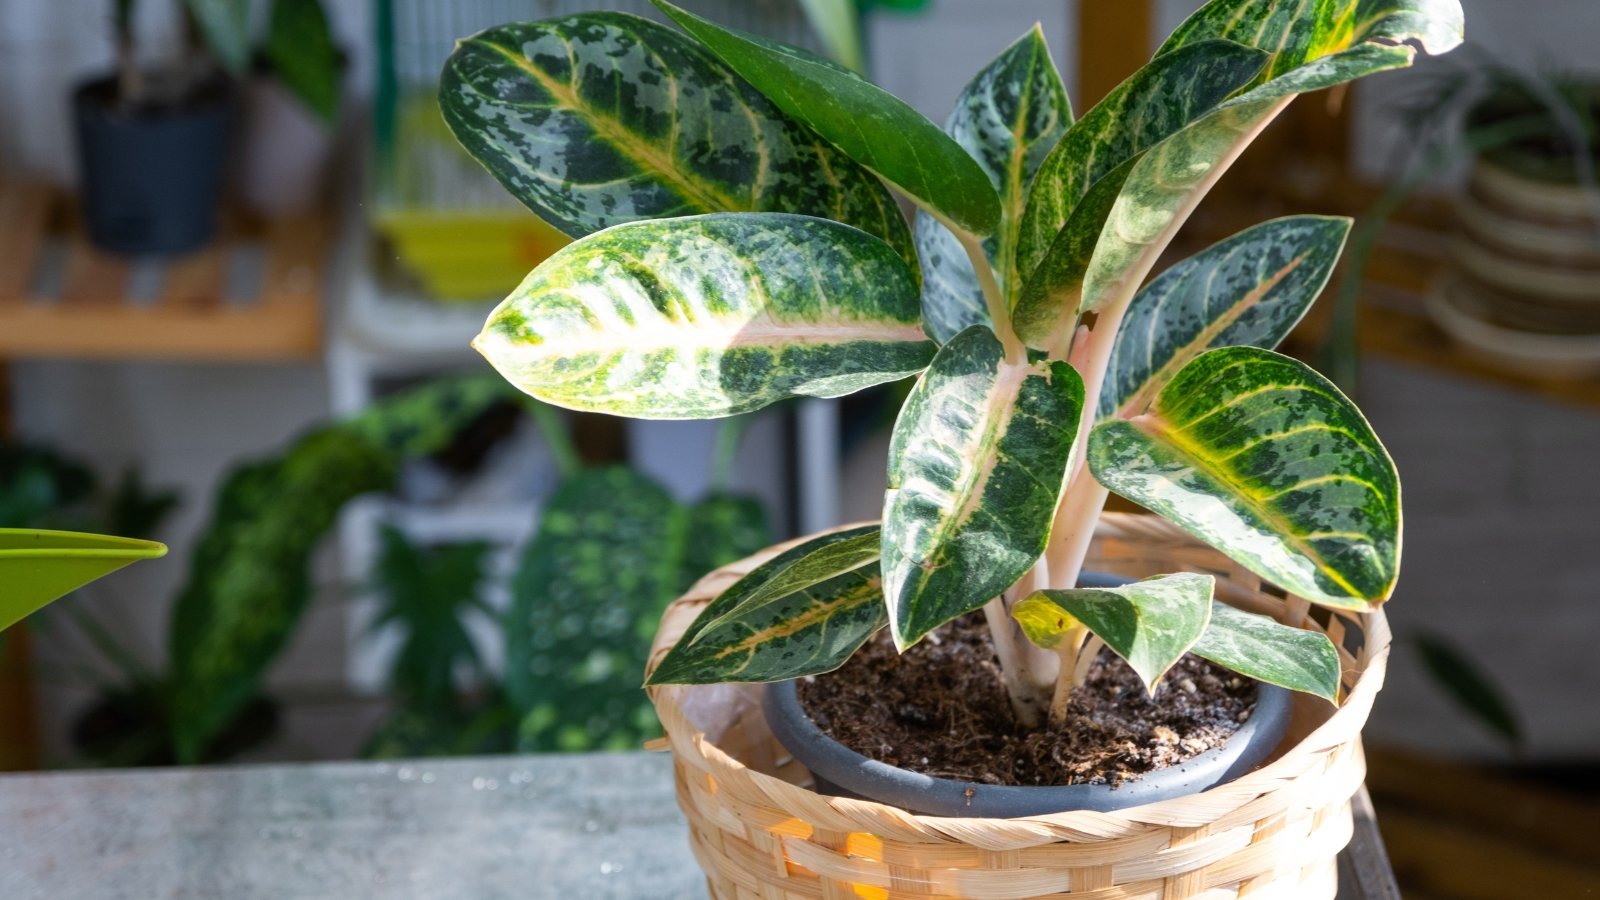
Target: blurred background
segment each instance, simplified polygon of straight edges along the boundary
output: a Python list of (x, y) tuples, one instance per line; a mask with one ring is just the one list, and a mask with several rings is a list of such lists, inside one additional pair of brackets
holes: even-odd
[[(186, 18), (173, 0), (12, 0), (0, 6), (0, 354), (0, 525), (79, 528), (158, 538), (175, 552), (80, 592), (10, 633), (0, 661), (0, 769), (636, 748), (657, 730), (638, 683), (656, 615), (699, 574), (775, 540), (878, 515), (888, 431), (904, 388), (786, 406), (728, 423), (646, 423), (570, 415), (514, 397), (467, 346), (492, 304), (565, 239), (516, 204), (453, 143), (436, 110), (435, 78), (455, 39), (499, 22), (605, 7), (652, 15), (645, 0), (261, 0), (232, 28)], [(1387, 686), (1366, 730), (1380, 819), (1404, 884), (1418, 896), (1502, 897), (1485, 868), (1523, 867), (1538, 896), (1563, 896), (1600, 878), (1591, 849), (1572, 836), (1594, 833), (1600, 724), (1594, 648), (1600, 639), (1600, 473), (1600, 139), (1600, 6), (1593, 0), (1466, 0), (1468, 47), (1447, 57), (1299, 101), (1240, 162), (1186, 229), (1184, 254), (1270, 216), (1309, 211), (1357, 216), (1358, 226), (1334, 284), (1288, 347), (1352, 390), (1395, 456), (1406, 486), (1406, 565), (1390, 614), (1398, 638)], [(972, 72), (1039, 20), (1080, 113), (1139, 65), (1196, 0), (885, 0), (863, 4), (858, 28), (816, 30), (801, 0), (700, 0), (684, 5), (724, 22), (845, 58), (939, 122)], [(181, 108), (182, 127), (131, 124), (106, 110), (131, 102)], [(180, 186), (215, 171), (216, 193)]]

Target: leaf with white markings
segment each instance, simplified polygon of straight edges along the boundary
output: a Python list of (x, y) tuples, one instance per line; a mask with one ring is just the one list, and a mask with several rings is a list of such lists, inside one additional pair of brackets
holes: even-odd
[(883, 522), (883, 580), (896, 644), (904, 649), (941, 624), (979, 607), (1009, 587), (1037, 561), (1046, 546), (1084, 399), (1082, 378), (1065, 362), (1007, 363), (999, 340), (984, 326), (968, 328), (943, 346), (908, 398), (893, 431)]
[(1116, 309), (1128, 302), (1189, 214), (1254, 137), (1299, 93), (1331, 87), (1379, 71), (1410, 66), (1416, 54), (1412, 41), (1434, 54), (1448, 51), (1461, 42), (1461, 12), (1458, 0), (1321, 0), (1314, 15), (1307, 15), (1302, 3), (1293, 7), (1275, 0), (1213, 0), (1187, 20), (1158, 52), (1158, 59), (1200, 42), (1229, 38), (1273, 53), (1257, 85), (1218, 107), (1152, 147), (1134, 166), (1106, 222), (1081, 284), (1080, 309), (1088, 312)]
[(1327, 283), (1350, 228), (1350, 219), (1318, 216), (1297, 216), (1277, 219), (1249, 228), (1168, 269), (1136, 295), (1120, 328), (1099, 403), (1098, 417), (1138, 415), (1150, 405), (1156, 393), (1194, 357), (1209, 349), (1230, 346), (1276, 347), (1297, 323)]
[(444, 118), (459, 141), (522, 203), (573, 238), (630, 221), (721, 212), (787, 212), (828, 218), (854, 225), (888, 242), (914, 263), (909, 230), (892, 196), (876, 178), (818, 136), (792, 120), (700, 46), (667, 27), (623, 12), (591, 12), (565, 18), (495, 27), (460, 42), (441, 75), (440, 102)]
[[(944, 128), (976, 161), (989, 177), (1000, 197), (1002, 212), (998, 233), (984, 242), (986, 255), (996, 270), (998, 282), (1008, 294), (1020, 289), (1015, 263), (1017, 228), (1033, 176), (1072, 121), (1071, 106), (1038, 25), (1000, 54), (964, 88)], [(956, 237), (926, 212), (918, 212), (914, 238), (925, 270), (924, 319), (930, 334), (944, 343), (968, 326), (988, 322), (983, 295), (972, 265)]]
[(746, 575), (709, 604), (647, 679), (647, 684), (694, 684), (736, 682), (768, 682), (827, 672), (840, 666), (887, 621), (874, 549), (864, 551), (865, 545), (877, 543), (877, 528), (868, 526), (820, 536), (786, 551)]
[(1095, 477), (1107, 488), (1165, 517), (1259, 575), (1310, 600), (1335, 607), (1363, 609), (1390, 596), (1399, 565), (1400, 487), (1393, 463), (1359, 411), (1331, 383), (1297, 360), (1256, 348), (1232, 346), (1200, 354), (1161, 390), (1150, 410), (1129, 420), (1102, 421), (1090, 434), (1088, 460)]
[(976, 237), (994, 232), (1000, 216), (998, 197), (981, 168), (954, 140), (904, 102), (845, 68), (799, 48), (731, 31), (661, 0), (653, 3), (780, 108), (912, 198), (919, 205)]
[(1213, 576), (1193, 573), (1161, 575), (1117, 587), (1038, 591), (1018, 603), (1012, 613), (1031, 641), (1048, 650), (1067, 632), (1081, 624), (1129, 664), (1152, 693), (1162, 676), (1201, 638), (1212, 615)]
[(1018, 270), (1029, 274), (1040, 263), (1080, 200), (1097, 181), (1250, 83), (1269, 58), (1266, 52), (1227, 40), (1200, 41), (1154, 59), (1134, 73), (1079, 119), (1047, 156), (1033, 183), (1018, 235)]
[(1195, 655), (1256, 680), (1315, 695), (1333, 702), (1337, 701), (1341, 669), (1337, 651), (1328, 636), (1322, 633), (1283, 625), (1267, 616), (1248, 613), (1214, 600), (1210, 623), (1191, 650)]
[(908, 267), (888, 245), (852, 227), (822, 219), (774, 213), (715, 215), (621, 225), (576, 241), (540, 265), (492, 314), (474, 345), (510, 382), (536, 398), (568, 408), (644, 418), (708, 418), (748, 412), (792, 396), (834, 397), (913, 374), (925, 367), (935, 349), (920, 327), (917, 285)]

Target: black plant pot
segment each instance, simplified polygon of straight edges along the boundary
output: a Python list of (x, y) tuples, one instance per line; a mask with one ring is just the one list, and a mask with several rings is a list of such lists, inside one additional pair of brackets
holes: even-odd
[(90, 241), (104, 250), (133, 255), (178, 253), (199, 248), (215, 236), (221, 183), (234, 105), (233, 91), (224, 81), (206, 84), (185, 102), (170, 107), (126, 108), (117, 102), (115, 79), (102, 77), (79, 85), (73, 94), (84, 213)]
[[(933, 777), (883, 763), (853, 751), (824, 733), (805, 713), (798, 700), (795, 681), (767, 685), (762, 706), (770, 729), (785, 749), (812, 772), (818, 793), (876, 801), (926, 815), (961, 817), (1012, 818), (1075, 810), (1111, 811), (1166, 800), (1205, 790), (1251, 771), (1271, 753), (1286, 732), (1292, 710), (1289, 690), (1260, 683), (1254, 714), (1222, 746), (1116, 787), (1099, 783), (1058, 786), (996, 786)], [(1127, 578), (1085, 572), (1079, 583), (1085, 586), (1113, 586), (1129, 583)]]

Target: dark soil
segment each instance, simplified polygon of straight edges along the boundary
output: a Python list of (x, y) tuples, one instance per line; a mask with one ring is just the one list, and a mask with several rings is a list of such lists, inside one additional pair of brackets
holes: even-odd
[(1023, 727), (1014, 719), (984, 618), (975, 612), (941, 629), (900, 656), (882, 631), (838, 671), (800, 681), (798, 694), (803, 708), (825, 733), (864, 756), (931, 776), (996, 785), (1120, 784), (1224, 744), (1255, 708), (1255, 683), (1195, 657), (1186, 655), (1166, 676), (1152, 701), (1136, 674), (1116, 654), (1102, 649), (1086, 685), (1073, 693), (1069, 722), (1061, 729)]

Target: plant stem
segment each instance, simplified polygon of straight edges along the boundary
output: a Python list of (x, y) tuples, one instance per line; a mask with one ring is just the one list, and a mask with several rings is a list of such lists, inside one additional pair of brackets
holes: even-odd
[(1054, 682), (1054, 688), (1049, 710), (1049, 721), (1052, 726), (1059, 727), (1065, 723), (1072, 689), (1076, 686), (1074, 676), (1079, 667), (1078, 662), (1084, 645), (1090, 634), (1085, 627), (1078, 625), (1068, 631), (1057, 645), (1054, 651), (1059, 661), (1060, 675)]
[(1026, 365), (1027, 352), (1012, 326), (1009, 308), (979, 238), (961, 229), (952, 227), (952, 231), (961, 243), (978, 278), (984, 297), (992, 329), (1002, 344), (1007, 364)]

